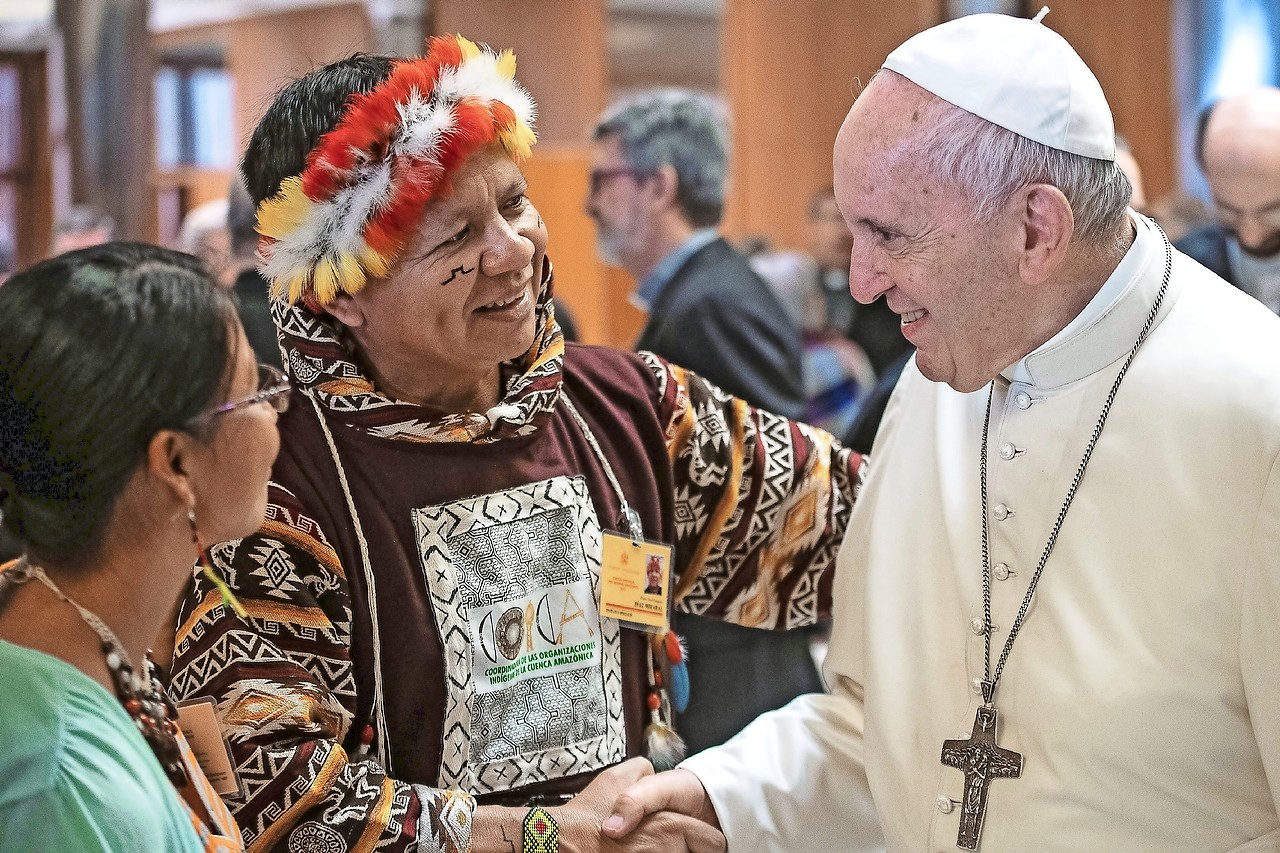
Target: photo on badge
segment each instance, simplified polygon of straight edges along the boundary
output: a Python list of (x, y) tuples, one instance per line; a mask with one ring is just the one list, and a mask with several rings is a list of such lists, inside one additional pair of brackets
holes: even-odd
[(638, 542), (627, 536), (606, 532), (603, 538), (601, 600), (601, 615), (619, 620), (633, 627), (652, 632), (665, 632), (669, 624), (671, 546), (642, 539)]

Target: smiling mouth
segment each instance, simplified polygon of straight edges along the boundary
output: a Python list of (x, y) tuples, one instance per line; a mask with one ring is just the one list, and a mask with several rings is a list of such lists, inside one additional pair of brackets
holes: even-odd
[(477, 310), (486, 311), (497, 311), (518, 305), (527, 299), (527, 291), (523, 291), (506, 298), (497, 300), (482, 306)]
[(900, 324), (904, 327), (913, 323), (925, 316), (926, 312), (923, 310), (917, 310), (915, 311), (907, 312), (900, 315)]

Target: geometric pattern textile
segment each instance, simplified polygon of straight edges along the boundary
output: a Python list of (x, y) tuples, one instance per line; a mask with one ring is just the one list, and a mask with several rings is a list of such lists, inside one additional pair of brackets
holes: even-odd
[(442, 787), (488, 793), (605, 767), (625, 759), (619, 630), (617, 621), (599, 617), (601, 531), (583, 477), (557, 478), (414, 512), (424, 576), (436, 607), (436, 618), (449, 661), (444, 753), (439, 782)]
[[(500, 791), (564, 775), (566, 766), (591, 771), (634, 753), (622, 728), (623, 687), (646, 675), (620, 671), (618, 625), (598, 615), (600, 521), (574, 464), (547, 479), (481, 495), (463, 491), (440, 505), (394, 508), (412, 523), (416, 541), (402, 543), (419, 565), (449, 665), (422, 677), (443, 683), (444, 749), (435, 786), (396, 780), (373, 758), (346, 752), (361, 733), (352, 731), (371, 674), (357, 672), (353, 656), (353, 618), (371, 621), (364, 595), (353, 596), (351, 574), (361, 572), (359, 555), (335, 550), (345, 515), (341, 493), (316, 492), (305, 477), (270, 484), (267, 518), (257, 534), (212, 548), (213, 561), (249, 614), (243, 620), (222, 605), (218, 592), (199, 575), (181, 605), (171, 688), (176, 698), (212, 697), (245, 793), (229, 801), (250, 850), (461, 851), (468, 849), (475, 794)], [(679, 610), (778, 630), (806, 625), (829, 614), (834, 559), (865, 471), (862, 457), (840, 447), (827, 433), (751, 407), (695, 375), (649, 354), (618, 356), (645, 368), (642, 392), (669, 463), (657, 476), (673, 537), (673, 597)], [(563, 341), (551, 311), (549, 274), (537, 302), (538, 335), (529, 353), (504, 368), (505, 396), (490, 413), (441, 416), (382, 396), (346, 348), (330, 319), (297, 306), (276, 305), (276, 321), (291, 378), (336, 423), (366, 441), (530, 446), (553, 421), (562, 429)]]

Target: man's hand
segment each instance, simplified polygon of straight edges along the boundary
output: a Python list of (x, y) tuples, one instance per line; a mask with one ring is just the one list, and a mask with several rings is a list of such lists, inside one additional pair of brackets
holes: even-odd
[[(648, 789), (645, 785), (672, 774), (654, 776), (652, 767), (646, 760), (637, 758), (605, 770), (579, 794), (563, 806), (552, 810), (560, 828), (560, 848), (563, 853), (675, 853), (724, 853), (725, 841), (718, 829), (703, 820), (658, 808), (646, 813), (643, 804), (662, 802), (663, 783)], [(602, 832), (601, 828), (621, 802), (627, 802), (632, 818), (623, 832)], [(701, 799), (706, 802), (705, 792), (693, 774), (684, 772), (693, 782)], [(643, 800), (636, 800), (633, 792), (639, 792)], [(714, 821), (714, 809), (706, 807)], [(692, 798), (686, 797), (672, 802), (684, 802)]]
[(705, 842), (711, 846), (695, 848), (690, 844), (690, 850), (724, 851), (726, 844), (713, 806), (700, 780), (691, 771), (676, 769), (656, 775), (646, 774), (619, 795), (613, 805), (611, 815), (604, 821), (602, 828), (605, 835), (618, 840), (626, 838), (636, 831), (643, 834), (656, 823), (669, 823), (678, 819), (692, 819), (705, 828), (697, 833), (699, 843)]

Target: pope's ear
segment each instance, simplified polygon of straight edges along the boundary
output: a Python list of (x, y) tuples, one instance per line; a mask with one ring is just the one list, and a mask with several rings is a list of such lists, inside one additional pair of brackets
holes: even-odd
[(355, 328), (364, 325), (365, 319), (363, 312), (359, 304), (351, 295), (344, 292), (339, 292), (332, 301), (324, 306), (324, 310), (344, 325), (350, 328)]
[(1020, 193), (1023, 242), (1019, 265), (1022, 278), (1029, 283), (1039, 284), (1051, 277), (1065, 259), (1074, 231), (1074, 216), (1069, 202), (1061, 190), (1051, 184), (1034, 184), (1027, 187)]

